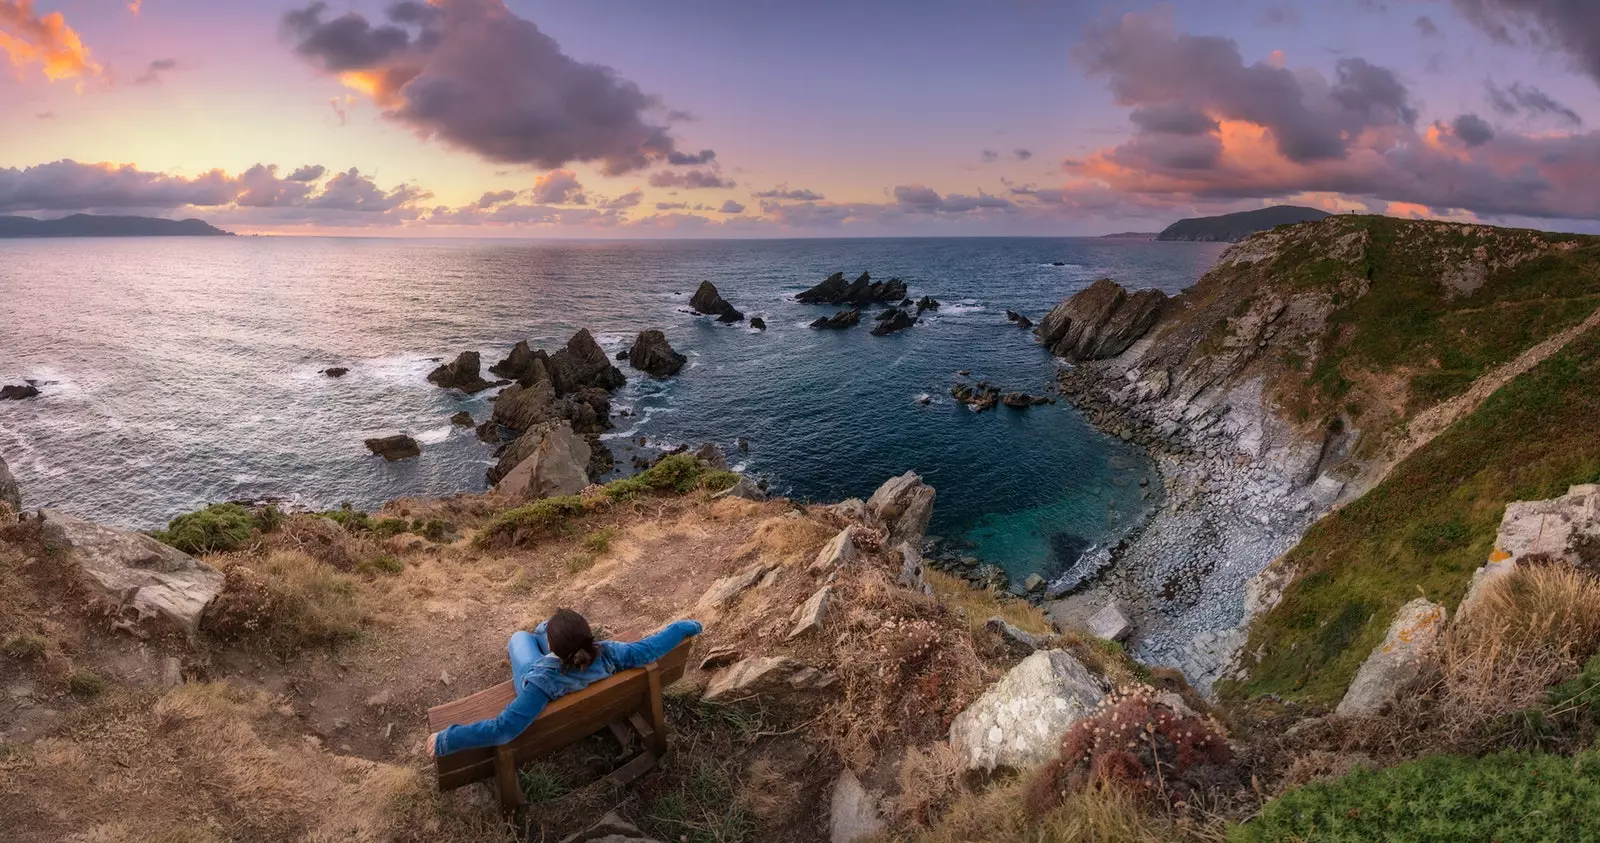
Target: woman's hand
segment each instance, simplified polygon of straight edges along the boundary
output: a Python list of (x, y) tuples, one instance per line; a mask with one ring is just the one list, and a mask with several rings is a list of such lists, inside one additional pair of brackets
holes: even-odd
[(431, 733), (427, 739), (426, 744), (426, 754), (430, 757), (435, 757), (437, 745), (438, 733)]

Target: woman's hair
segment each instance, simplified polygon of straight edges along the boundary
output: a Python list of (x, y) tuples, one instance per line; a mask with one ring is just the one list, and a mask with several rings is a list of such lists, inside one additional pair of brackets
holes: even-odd
[(546, 634), (550, 651), (559, 658), (564, 671), (580, 671), (586, 669), (598, 656), (598, 650), (589, 624), (583, 616), (571, 610), (563, 608), (557, 610), (546, 623)]

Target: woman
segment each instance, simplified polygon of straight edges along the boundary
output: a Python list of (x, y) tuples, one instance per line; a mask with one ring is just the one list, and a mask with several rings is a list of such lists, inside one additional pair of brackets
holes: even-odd
[(631, 644), (611, 641), (595, 642), (587, 619), (572, 610), (560, 609), (549, 620), (540, 624), (532, 634), (520, 630), (511, 636), (508, 646), (516, 697), (498, 717), (464, 725), (454, 725), (429, 737), (427, 745), (428, 754), (441, 756), (461, 751), (506, 743), (522, 733), (551, 701), (623, 670), (641, 667), (662, 657), (683, 641), (703, 631), (701, 623), (691, 620), (678, 620), (650, 636)]

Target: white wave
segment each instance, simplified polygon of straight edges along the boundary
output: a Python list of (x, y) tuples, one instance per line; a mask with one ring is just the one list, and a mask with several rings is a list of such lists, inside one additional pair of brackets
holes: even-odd
[(440, 444), (448, 440), (454, 429), (453, 425), (447, 424), (440, 427), (428, 430), (418, 434), (414, 438), (420, 443), (426, 445)]
[(1052, 262), (1050, 263), (1039, 264), (1042, 266), (1054, 269), (1066, 270), (1073, 269), (1083, 269), (1085, 265), (1073, 263), (1067, 263), (1057, 264)]
[(913, 403), (926, 405), (932, 403), (932, 394), (925, 392), (916, 394), (913, 399)]
[(988, 307), (971, 300), (964, 300), (957, 303), (943, 305), (938, 311), (938, 316), (956, 316), (987, 311)]

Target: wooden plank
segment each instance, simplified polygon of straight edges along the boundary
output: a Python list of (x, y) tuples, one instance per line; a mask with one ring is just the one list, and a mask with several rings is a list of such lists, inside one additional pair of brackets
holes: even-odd
[(614, 786), (621, 787), (629, 784), (654, 767), (658, 760), (652, 752), (646, 750), (606, 776), (605, 780)]
[[(664, 724), (652, 709), (653, 690), (666, 687), (681, 678), (685, 672), (692, 640), (679, 645), (651, 666), (620, 672), (579, 691), (559, 698), (549, 704), (530, 727), (506, 745), (515, 764), (525, 763), (575, 742), (639, 711)], [(468, 724), (498, 716), (516, 695), (510, 681), (428, 710), (429, 730), (436, 732), (454, 724)], [(496, 775), (497, 749), (485, 747), (435, 758), (440, 790), (448, 790)], [(658, 733), (657, 745), (665, 747), (665, 726), (651, 730)]]
[(496, 758), (496, 774), (498, 789), (503, 811), (513, 813), (525, 803), (525, 797), (521, 789), (513, 754), (506, 746), (498, 747)]
[(662, 695), (661, 676), (656, 664), (647, 665), (646, 673), (648, 689), (648, 695), (645, 703), (648, 708), (650, 725), (654, 732), (648, 740), (652, 751), (658, 756), (664, 756), (667, 751), (667, 736)]

